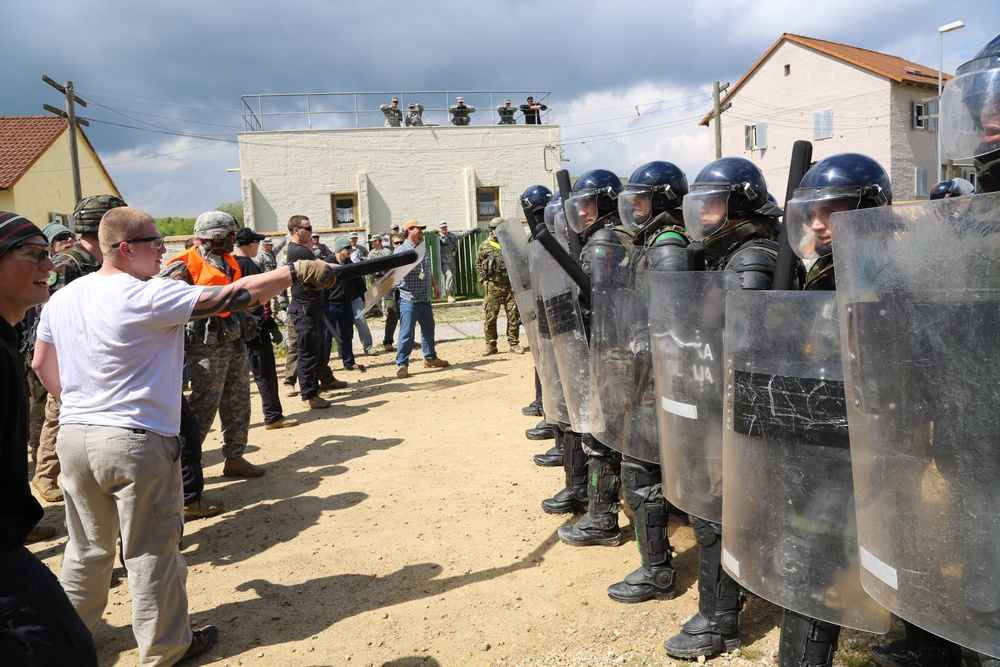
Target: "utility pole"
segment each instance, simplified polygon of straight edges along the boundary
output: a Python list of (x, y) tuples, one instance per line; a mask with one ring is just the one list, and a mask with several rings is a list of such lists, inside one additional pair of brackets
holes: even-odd
[(721, 144), (722, 140), (721, 129), (721, 114), (732, 106), (729, 101), (724, 105), (720, 104), (720, 93), (727, 90), (730, 84), (729, 81), (722, 85), (716, 80), (713, 86), (713, 94), (714, 108), (712, 116), (714, 120), (716, 159), (722, 158), (722, 148)]
[(75, 95), (72, 81), (66, 81), (64, 85), (60, 85), (47, 75), (43, 75), (42, 80), (65, 95), (67, 111), (62, 110), (47, 104), (43, 104), (44, 109), (66, 119), (68, 126), (74, 190), (74, 205), (82, 199), (82, 193), (76, 132), (79, 125), (89, 126), (89, 122), (84, 119), (76, 119), (74, 102), (78, 103), (83, 107), (87, 106), (86, 101)]

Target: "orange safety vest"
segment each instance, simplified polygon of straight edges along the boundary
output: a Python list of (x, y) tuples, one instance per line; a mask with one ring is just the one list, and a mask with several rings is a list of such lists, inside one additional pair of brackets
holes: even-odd
[[(195, 285), (208, 286), (226, 285), (239, 280), (242, 276), (239, 266), (232, 254), (227, 253), (222, 256), (230, 267), (233, 277), (231, 281), (226, 274), (211, 264), (198, 252), (197, 247), (193, 246), (179, 253), (167, 263), (170, 264), (179, 261), (183, 261)], [(221, 317), (227, 317), (231, 314), (227, 312), (219, 315)]]

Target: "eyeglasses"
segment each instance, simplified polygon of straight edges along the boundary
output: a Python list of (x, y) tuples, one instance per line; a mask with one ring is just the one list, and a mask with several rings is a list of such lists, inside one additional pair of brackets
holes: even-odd
[(73, 235), (68, 232), (64, 232), (54, 237), (53, 242), (62, 242), (67, 241), (73, 239)]
[[(28, 243), (20, 243), (11, 247), (12, 254), (21, 260), (32, 261), (38, 264), (42, 263), (51, 257), (48, 244)], [(33, 247), (38, 250), (29, 250)]]
[(124, 243), (134, 244), (137, 243), (149, 242), (152, 249), (158, 250), (164, 247), (164, 236), (156, 236), (152, 237), (145, 237), (123, 240), (112, 245), (113, 248), (119, 248)]
[(393, 240), (392, 245), (396, 246), (404, 244), (403, 243), (403, 241), (394, 241)]

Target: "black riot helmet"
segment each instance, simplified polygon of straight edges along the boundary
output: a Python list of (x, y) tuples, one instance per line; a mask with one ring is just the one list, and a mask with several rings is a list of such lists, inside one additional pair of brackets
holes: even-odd
[(705, 167), (691, 185), (683, 201), (684, 220), (688, 231), (694, 240), (706, 239), (722, 229), (729, 220), (749, 217), (766, 204), (768, 192), (765, 179), (760, 169), (747, 159), (739, 157), (728, 157), (716, 160)]
[(688, 191), (687, 179), (683, 171), (673, 164), (665, 161), (652, 161), (642, 165), (633, 172), (620, 195), (618, 201), (619, 215), (624, 226), (633, 231), (642, 227), (658, 215), (668, 210), (679, 208), (682, 200)]
[(553, 196), (550, 189), (542, 185), (533, 185), (526, 189), (521, 196), (521, 200), (522, 208), (530, 209), (536, 216), (536, 218), (541, 218), (544, 211)]
[(932, 187), (929, 196), (929, 200), (933, 200), (970, 195), (974, 193), (975, 189), (973, 185), (967, 180), (960, 178), (956, 178), (939, 182)]
[(977, 52), (969, 61), (960, 66), (943, 91), (940, 108), (940, 126), (942, 148), (946, 156), (954, 160), (982, 157), (1000, 150), (1000, 36), (999, 34)]
[(596, 169), (586, 172), (580, 176), (574, 185), (566, 205), (567, 221), (572, 229), (577, 232), (582, 232), (586, 227), (618, 210), (617, 197), (623, 188), (620, 178), (612, 172), (604, 169)]
[(830, 215), (837, 212), (886, 206), (892, 203), (892, 192), (890, 180), (884, 168), (876, 161), (868, 156), (856, 153), (843, 153), (828, 157), (818, 162), (808, 170), (790, 200), (786, 204), (784, 221), (791, 247), (801, 259), (813, 259), (832, 252)]

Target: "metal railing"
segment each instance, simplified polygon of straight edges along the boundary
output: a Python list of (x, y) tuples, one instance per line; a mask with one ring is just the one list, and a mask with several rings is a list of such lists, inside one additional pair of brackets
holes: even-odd
[[(426, 126), (449, 125), (451, 120), (448, 110), (458, 96), (462, 96), (466, 104), (477, 109), (471, 116), (470, 125), (496, 125), (501, 120), (496, 108), (509, 98), (513, 107), (519, 107), (530, 94), (537, 103), (545, 104), (550, 91), (411, 91), (263, 94), (241, 96), (245, 132), (263, 131), (317, 129), (366, 128), (382, 127), (386, 118), (379, 108), (383, 104), (389, 104), (393, 97), (399, 98), (399, 107), (405, 118), (410, 103), (421, 103), (424, 107), (422, 119)], [(519, 111), (514, 116), (516, 124), (524, 124), (523, 112)], [(545, 125), (549, 111), (541, 111), (541, 121)]]

